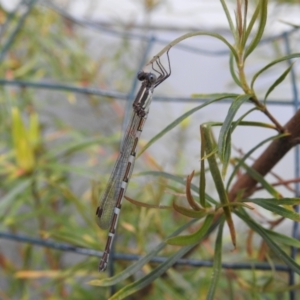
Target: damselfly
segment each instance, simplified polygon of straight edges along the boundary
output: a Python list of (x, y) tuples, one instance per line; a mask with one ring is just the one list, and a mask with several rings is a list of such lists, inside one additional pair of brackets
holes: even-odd
[(137, 79), (143, 82), (133, 103), (133, 110), (131, 119), (126, 131), (119, 155), (106, 188), (101, 198), (100, 204), (96, 211), (97, 219), (97, 224), (103, 229), (107, 229), (109, 230), (107, 242), (101, 259), (99, 265), (99, 271), (103, 271), (106, 269), (113, 241), (115, 234), (121, 206), (124, 195), (133, 170), (136, 152), (136, 149), (139, 138), (144, 126), (152, 99), (154, 89), (167, 78), (170, 76), (171, 72), (169, 57), (167, 53), (169, 67), (169, 71), (166, 70), (161, 63), (159, 57), (155, 60), (157, 68), (154, 67), (152, 62), (152, 68), (159, 76), (157, 77), (154, 73), (141, 71), (137, 74)]

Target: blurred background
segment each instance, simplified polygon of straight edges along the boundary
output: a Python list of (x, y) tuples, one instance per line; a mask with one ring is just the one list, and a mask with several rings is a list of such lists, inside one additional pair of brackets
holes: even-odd
[[(129, 120), (132, 102), (139, 85), (135, 76), (154, 55), (174, 39), (187, 32), (206, 31), (217, 33), (234, 42), (220, 1), (139, 0), (41, 1), (2, 1), (0, 8), (0, 96), (1, 172), (0, 229), (2, 233), (0, 247), (0, 299), (106, 299), (109, 289), (93, 287), (86, 284), (89, 279), (106, 277), (97, 271), (99, 257), (84, 255), (42, 247), (29, 242), (30, 238), (70, 244), (92, 250), (102, 251), (106, 240), (106, 232), (97, 227), (93, 218), (99, 199), (92, 191), (92, 185), (100, 192), (104, 188), (118, 154), (124, 130)], [(240, 89), (234, 82), (229, 71), (229, 52), (225, 44), (211, 37), (199, 36), (187, 39), (170, 50), (171, 76), (156, 89), (150, 112), (138, 148), (142, 147), (169, 124), (184, 113), (208, 99), (204, 94), (227, 93), (241, 93)], [(231, 102), (223, 101), (196, 112), (150, 147), (136, 162), (133, 176), (126, 195), (144, 203), (169, 205), (183, 193), (185, 188), (155, 176), (141, 176), (141, 172), (160, 171), (185, 177), (193, 171), (200, 172), (200, 125), (208, 121), (223, 122)], [(188, 219), (167, 211), (142, 208), (124, 201), (116, 242), (116, 252), (143, 255)], [(269, 16), (263, 40), (247, 62), (246, 72), (249, 78), (269, 62), (290, 52), (299, 52), (299, 1), (269, 1)], [(172, 295), (161, 299), (185, 299), (198, 299), (200, 278), (205, 289), (209, 282), (205, 269), (188, 269), (183, 277), (171, 272), (167, 281), (159, 280), (149, 290), (149, 299), (163, 295)], [(296, 101), (298, 96), (295, 84), (299, 68), (297, 63), (293, 67), (295, 77), (289, 76), (269, 97), (269, 109), (282, 125), (290, 119), (298, 105)], [(270, 130), (243, 127), (234, 133), (232, 142), (236, 150), (246, 153), (258, 143), (273, 134)], [(256, 82), (255, 91), (262, 98), (268, 87), (287, 67), (286, 61), (267, 72)], [(285, 180), (295, 177), (295, 154), (291, 152), (273, 170)], [(229, 235), (224, 249), (227, 261), (247, 261), (245, 248), (231, 256), (232, 248)], [(210, 260), (214, 250), (209, 243), (194, 254), (194, 258)], [(268, 122), (265, 116), (255, 111), (248, 120)], [(238, 240), (242, 246), (246, 228), (241, 223)], [(226, 1), (233, 18), (236, 1)], [(280, 226), (283, 232), (290, 230), (292, 223), (286, 221)], [(210, 195), (216, 195), (213, 182), (207, 182)], [(278, 187), (285, 196), (292, 196), (294, 191)], [(129, 263), (122, 261), (116, 266), (117, 271), (124, 269)], [(237, 117), (249, 110), (251, 106), (245, 103)], [(255, 8), (255, 1), (249, 1), (250, 16)], [(162, 255), (166, 256), (175, 249), (168, 247)], [(16, 235), (23, 238), (23, 244), (16, 241)], [(253, 157), (258, 157), (264, 148), (260, 148)], [(225, 279), (220, 288), (226, 291)], [(237, 288), (240, 298), (245, 294)], [(161, 61), (167, 66), (165, 55)], [(217, 137), (218, 129), (213, 130)]]

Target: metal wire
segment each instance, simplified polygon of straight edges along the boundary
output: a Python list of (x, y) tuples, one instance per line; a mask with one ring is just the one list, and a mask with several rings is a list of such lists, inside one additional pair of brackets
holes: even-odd
[[(66, 85), (54, 83), (38, 82), (33, 82), (21, 80), (12, 80), (0, 79), (0, 86), (3, 85), (3, 86), (7, 85), (9, 86), (24, 87), (40, 89), (56, 90), (57, 91), (72, 92), (81, 94), (92, 95), (109, 98), (123, 100), (127, 101), (130, 96), (131, 90), (128, 94), (115, 91), (103, 90), (98, 88), (88, 87), (79, 87), (70, 85)], [(154, 96), (152, 101), (165, 102), (171, 102), (178, 103), (182, 102), (187, 103), (201, 103), (211, 100), (207, 98), (178, 97), (158, 96)], [(268, 104), (277, 105), (290, 106), (294, 104), (294, 100), (279, 100), (273, 100), (268, 100)], [(218, 104), (227, 103), (231, 103), (233, 99), (224, 99)]]
[[(12, 234), (8, 232), (0, 232), (0, 238), (8, 240), (11, 240), (22, 243), (29, 243), (32, 245), (40, 246), (62, 251), (75, 253), (80, 255), (89, 256), (102, 257), (102, 252), (90, 249), (78, 247), (69, 244), (63, 243), (58, 243), (54, 241), (45, 240), (34, 238), (24, 235), (16, 234)], [(289, 266), (279, 264), (272, 266), (267, 263), (222, 263), (222, 267), (225, 269), (243, 270), (244, 269), (255, 269), (268, 271), (274, 269), (278, 271), (289, 272), (290, 270)], [(213, 263), (212, 261), (207, 261), (191, 259), (179, 259), (175, 264), (182, 265), (187, 265), (195, 267), (212, 267)], [(125, 254), (115, 253), (113, 258), (117, 260), (132, 261), (136, 261), (144, 257), (139, 255)], [(155, 263), (162, 263), (166, 261), (169, 257), (156, 256), (151, 259), (150, 262)]]

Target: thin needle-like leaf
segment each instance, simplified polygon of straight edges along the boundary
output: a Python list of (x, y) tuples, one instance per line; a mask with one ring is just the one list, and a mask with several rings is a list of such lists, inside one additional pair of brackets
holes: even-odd
[(197, 111), (210, 104), (219, 101), (223, 99), (235, 97), (237, 95), (235, 94), (220, 94), (222, 95), (218, 95), (218, 97), (210, 100), (190, 110), (182, 115), (166, 127), (149, 141), (140, 151), (137, 156), (138, 157), (155, 142), (179, 124), (185, 119)]
[[(211, 155), (208, 159), (209, 166), (214, 182), (216, 188), (219, 196), (220, 202), (224, 205), (228, 204), (229, 202), (227, 192), (226, 192), (222, 178), (215, 155)], [(234, 224), (232, 219), (230, 206), (224, 206), (223, 210), (226, 218), (226, 221), (228, 225), (230, 231), (232, 242), (235, 247), (236, 244), (236, 236), (235, 231)], [(212, 141), (210, 128), (208, 124), (205, 124), (201, 125), (201, 130), (203, 130), (205, 138), (206, 152), (206, 153), (210, 153), (213, 149), (213, 145)]]
[(254, 107), (241, 116), (237, 121), (232, 123), (229, 134), (228, 133), (227, 138), (226, 145), (227, 145), (225, 149), (223, 165), (222, 170), (222, 177), (225, 178), (225, 177), (230, 160), (231, 156), (231, 136), (236, 127), (241, 124), (243, 119), (249, 114), (258, 108)]
[(199, 191), (200, 203), (202, 207), (206, 207), (205, 191), (206, 187), (205, 167), (205, 157), (204, 159), (205, 151), (205, 138), (204, 131), (203, 131), (200, 126), (201, 144), (201, 151), (200, 149), (201, 154), (200, 168), (200, 176), (199, 181), (200, 179), (199, 186)]
[(185, 246), (197, 243), (206, 235), (212, 223), (213, 219), (213, 215), (207, 215), (205, 220), (199, 230), (194, 233), (190, 235), (186, 235), (182, 236), (174, 237), (167, 239), (167, 243), (171, 245), (184, 246)]
[[(252, 112), (258, 109), (256, 108), (258, 107), (254, 107), (252, 108), (242, 115), (237, 121), (233, 122), (232, 126), (232, 130), (231, 131), (233, 132), (237, 126), (242, 125), (244, 125), (242, 121), (244, 118)], [(274, 127), (272, 124), (272, 128)]]
[(181, 214), (191, 218), (195, 218), (200, 219), (205, 216), (209, 213), (212, 213), (207, 210), (196, 211), (179, 205), (174, 201), (173, 202), (173, 206), (174, 210), (180, 213)]
[(247, 0), (243, 2), (244, 6), (243, 17), (243, 22), (242, 35), (240, 43), (241, 47), (244, 48), (244, 43), (246, 31), (247, 26), (247, 22), (248, 6), (248, 0)]
[(233, 130), (229, 130), (232, 131), (228, 134), (227, 139), (226, 145), (227, 145), (225, 149), (223, 164), (221, 173), (223, 178), (225, 178), (228, 166), (230, 161), (231, 153), (231, 135)]
[(259, 1), (256, 7), (255, 11), (252, 16), (248, 26), (246, 32), (244, 36), (244, 39), (242, 45), (244, 49), (244, 47), (245, 45), (251, 32), (256, 20), (257, 20), (258, 16), (259, 16), (260, 8), (260, 3)]
[(265, 229), (266, 233), (274, 240), (285, 245), (292, 247), (300, 248), (300, 241), (296, 239), (277, 232), (271, 230)]
[(251, 89), (253, 89), (254, 84), (259, 75), (260, 75), (267, 70), (276, 64), (284, 61), (293, 59), (294, 58), (298, 58), (300, 57), (300, 53), (296, 53), (288, 55), (287, 55), (275, 60), (268, 64), (256, 73), (253, 77), (251, 83)]
[(231, 145), (228, 145), (228, 136), (231, 132), (231, 127), (234, 117), (241, 106), (241, 105), (247, 101), (251, 98), (251, 95), (241, 95), (235, 99), (232, 103), (228, 111), (227, 115), (223, 124), (220, 131), (218, 142), (218, 150), (219, 156), (222, 162), (224, 162), (225, 155), (227, 147), (231, 147)]
[(300, 203), (300, 199), (299, 199), (280, 198), (282, 199), (251, 199), (243, 200), (243, 202), (251, 202), (256, 204), (274, 213), (282, 216), (283, 217), (288, 218), (294, 221), (299, 222), (300, 222), (300, 214), (292, 210), (279, 206), (282, 205), (297, 205)]
[[(161, 264), (150, 273), (133, 283), (125, 286), (124, 288), (120, 290), (110, 298), (108, 299), (111, 300), (117, 300), (126, 299), (126, 297), (132, 294), (146, 286), (152, 282), (166, 272), (166, 270), (170, 268), (176, 261), (190, 251), (195, 245), (194, 244), (192, 245), (186, 246), (182, 248), (163, 263)], [(207, 233), (202, 239), (209, 235), (212, 231), (216, 230), (215, 229), (223, 219), (219, 218), (209, 229)]]
[[(126, 279), (139, 270), (163, 249), (163, 248), (167, 246), (166, 240), (165, 240), (157, 246), (149, 253), (138, 261), (127, 268), (123, 271), (112, 277), (99, 280), (93, 280), (89, 282), (88, 283), (92, 285), (101, 286), (111, 286), (116, 284), (121, 281)], [(189, 227), (198, 220), (192, 220), (186, 224), (182, 226), (170, 235), (167, 239), (177, 235)]]
[(125, 199), (131, 203), (137, 206), (142, 207), (148, 208), (163, 209), (169, 209), (173, 208), (171, 206), (161, 205), (156, 205), (145, 203), (138, 201), (126, 196), (124, 196)]
[(291, 70), (294, 64), (291, 64), (276, 80), (270, 87), (267, 92), (264, 98), (264, 102), (266, 102), (267, 98), (272, 91), (284, 80)]
[(235, 64), (235, 59), (234, 61), (233, 56), (234, 55), (230, 54), (230, 59), (229, 64), (230, 68), (230, 72), (233, 79), (236, 84), (241, 87), (241, 84), (239, 78), (237, 77), (235, 69), (234, 70)]
[[(261, 175), (255, 170), (247, 165), (246, 163), (242, 162), (241, 165), (247, 172), (250, 176), (262, 185), (273, 197), (277, 199), (281, 198), (281, 194), (267, 181), (266, 181), (262, 175)], [(236, 161), (241, 161), (238, 159), (236, 159)]]
[(251, 228), (260, 235), (267, 244), (269, 247), (275, 254), (279, 258), (288, 266), (295, 272), (300, 275), (300, 266), (275, 243), (272, 238), (264, 228), (258, 224), (242, 209), (240, 210), (242, 211), (235, 211), (236, 215), (238, 215), (243, 221), (247, 223), (250, 228)]
[(223, 232), (224, 222), (222, 222), (219, 227), (219, 228), (215, 244), (214, 258), (213, 261), (213, 271), (211, 279), (210, 284), (209, 290), (206, 299), (209, 300), (215, 300), (214, 296), (218, 286), (218, 283), (221, 271), (222, 257), (222, 238)]
[(167, 271), (173, 264), (190, 250), (192, 249), (194, 245), (190, 245), (192, 246), (187, 246), (182, 248), (163, 263), (161, 264), (150, 273), (138, 280), (130, 284), (128, 284), (108, 299), (109, 300), (117, 300), (128, 299), (127, 297), (132, 294), (143, 288), (151, 283), (157, 278), (159, 277)]
[(171, 48), (180, 42), (188, 38), (197, 36), (201, 36), (201, 35), (214, 37), (220, 40), (226, 44), (229, 48), (231, 52), (235, 57), (236, 60), (238, 60), (238, 56), (236, 51), (234, 47), (222, 36), (218, 34), (210, 32), (198, 31), (196, 32), (188, 33), (181, 36), (177, 38), (170, 43), (166, 46), (153, 57), (147, 64), (147, 65), (151, 65), (153, 63), (160, 57), (165, 53), (171, 49), (169, 48)]
[(230, 27), (231, 32), (233, 35), (235, 39), (236, 44), (237, 42), (237, 38), (236, 31), (234, 25), (234, 24), (231, 17), (225, 1), (224, 0), (220, 0), (221, 3), (227, 19), (228, 23)]
[(193, 178), (194, 174), (194, 170), (190, 175), (187, 176), (186, 185), (186, 194), (187, 200), (189, 204), (194, 210), (198, 211), (202, 210), (201, 206), (195, 201), (192, 195), (191, 190), (191, 182)]
[(278, 199), (268, 198), (256, 198), (252, 199), (244, 199), (240, 201), (244, 202), (248, 202), (261, 203), (259, 202), (273, 203), (276, 205), (289, 205), (291, 206), (300, 205), (300, 198), (282, 198)]
[(233, 122), (233, 126), (236, 126), (234, 125), (239, 124), (239, 126), (256, 126), (266, 128), (272, 129), (276, 130), (276, 127), (272, 124), (260, 122), (248, 121), (241, 121), (243, 122), (237, 121), (239, 122)]
[(265, 28), (267, 17), (267, 11), (268, 1), (266, 0), (260, 0), (259, 3), (259, 17), (260, 15), (258, 30), (256, 34), (250, 44), (247, 48), (245, 52), (245, 58), (249, 56), (251, 53), (256, 47), (260, 41), (262, 37)]

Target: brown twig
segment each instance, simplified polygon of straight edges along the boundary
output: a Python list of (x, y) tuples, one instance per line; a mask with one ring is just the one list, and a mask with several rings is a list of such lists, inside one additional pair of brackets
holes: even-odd
[[(252, 166), (253, 169), (263, 176), (270, 172), (270, 171), (287, 153), (290, 150), (296, 145), (300, 143), (300, 109), (296, 113), (283, 128), (287, 132), (291, 135), (278, 139), (274, 140), (255, 162)], [(237, 195), (241, 196), (239, 192), (243, 191), (243, 197), (245, 198), (250, 196), (254, 192), (257, 181), (250, 176), (250, 175), (246, 173), (241, 176), (238, 179), (232, 187), (229, 193), (229, 200), (234, 202), (237, 197)]]
[[(289, 184), (295, 183), (299, 183), (300, 182), (300, 178), (293, 178), (295, 179), (287, 180), (282, 180), (282, 179), (278, 182), (270, 183), (270, 185), (274, 187), (277, 186), (283, 186), (285, 187), (292, 192), (295, 193), (295, 189), (294, 189), (290, 187), (289, 188)], [(265, 189), (264, 188), (263, 186), (259, 186), (255, 188), (256, 191), (259, 190)]]

